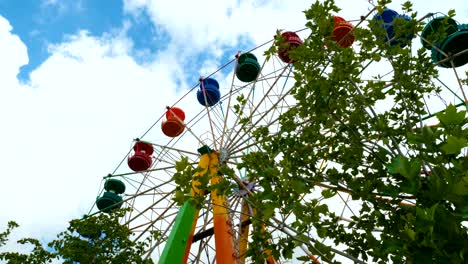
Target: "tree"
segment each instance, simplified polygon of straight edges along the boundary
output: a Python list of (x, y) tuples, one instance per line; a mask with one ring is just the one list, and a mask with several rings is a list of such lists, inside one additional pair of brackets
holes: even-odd
[[(413, 56), (410, 47), (403, 44), (409, 36), (415, 36), (424, 26), (408, 1), (402, 7), (412, 20), (395, 19), (395, 39), (403, 45), (389, 45), (383, 41), (386, 31), (377, 24), (356, 27), (353, 32), (360, 45), (359, 49), (342, 48), (329, 40), (332, 27), (332, 14), (340, 11), (332, 0), (316, 1), (305, 13), (311, 35), (289, 55), (295, 60), (295, 86), (291, 92), (298, 102), (280, 117), (280, 130), (272, 132), (265, 126), (256, 130), (256, 140), (261, 143), (261, 151), (254, 151), (245, 156), (242, 165), (253, 180), (259, 182), (263, 191), (255, 193), (250, 199), (257, 209), (260, 221), (253, 219), (253, 225), (260, 225), (268, 221), (274, 211), (284, 214), (294, 213), (295, 219), (290, 225), (300, 235), (293, 240), (285, 239), (274, 245), (266, 243), (259, 227), (251, 245), (251, 255), (261, 256), (261, 248), (268, 248), (277, 256), (292, 257), (292, 249), (300, 243), (326, 261), (334, 262), (334, 251), (317, 240), (325, 239), (347, 246), (346, 253), (357, 259), (383, 263), (466, 263), (468, 259), (468, 241), (467, 228), (461, 223), (468, 220), (468, 157), (461, 152), (468, 146), (467, 112), (452, 105), (435, 114), (423, 104), (425, 95), (441, 92), (430, 80), (438, 76), (436, 66), (422, 48)], [(322, 197), (331, 198), (343, 193), (349, 193), (354, 200), (363, 202), (358, 213), (346, 224), (320, 200), (315, 198), (303, 199), (309, 194), (317, 191), (316, 186), (325, 187)], [(362, 73), (372, 61), (389, 60), (393, 76), (384, 81), (379, 75), (363, 77)], [(437, 116), (438, 124), (434, 126), (425, 125), (423, 120), (430, 116)], [(374, 11), (381, 12), (390, 1), (380, 1)], [(388, 107), (379, 110), (375, 106), (384, 101)], [(315, 239), (310, 235), (315, 231), (320, 238)], [(273, 48), (266, 55), (277, 51)], [(324, 167), (325, 160), (330, 166)]]
[[(8, 252), (0, 253), (0, 260), (4, 260), (8, 263), (50, 263), (55, 259), (67, 263), (153, 263), (152, 260), (145, 260), (141, 258), (143, 250), (144, 243), (140, 242), (136, 243), (130, 240), (131, 232), (126, 226), (119, 223), (119, 218), (124, 215), (125, 210), (114, 210), (110, 215), (106, 214), (100, 214), (92, 216), (87, 216), (82, 219), (77, 219), (71, 220), (68, 229), (58, 234), (56, 239), (48, 243), (46, 248), (36, 239), (29, 238), (18, 240), (17, 243), (22, 244), (31, 244), (33, 248), (32, 252), (26, 253)], [(0, 233), (0, 247), (5, 244), (12, 230), (19, 226), (14, 222), (9, 222), (6, 232)]]
[[(25, 254), (14, 252), (0, 253), (0, 260), (6, 260), (10, 263), (14, 264), (18, 263), (45, 263), (49, 262), (53, 258), (55, 254), (49, 252), (44, 249), (41, 244), (37, 239), (28, 238), (24, 238), (17, 241), (17, 243), (22, 245), (29, 244), (33, 246), (31, 254)], [(15, 221), (9, 221), (7, 228), (4, 232), (0, 233), (0, 247), (4, 246), (8, 242), (8, 238), (12, 231), (19, 226)]]

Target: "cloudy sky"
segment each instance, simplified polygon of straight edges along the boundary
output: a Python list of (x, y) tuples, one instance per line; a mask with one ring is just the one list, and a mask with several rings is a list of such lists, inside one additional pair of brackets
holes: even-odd
[[(9, 220), (15, 220), (23, 226), (17, 235), (35, 236), (48, 241), (67, 226), (67, 221), (87, 213), (95, 200), (103, 176), (112, 171), (128, 151), (133, 139), (140, 136), (149, 126), (163, 114), (165, 106), (173, 103), (195, 84), (201, 75), (208, 75), (235, 55), (238, 50), (244, 51), (271, 39), (277, 29), (296, 30), (304, 28), (305, 20), (302, 11), (310, 7), (311, 0), (230, 0), (222, 1), (210, 0), (188, 1), (130, 0), (98, 1), (91, 0), (0, 0), (0, 173), (2, 180), (0, 187), (0, 228)], [(415, 8), (421, 15), (431, 12), (447, 12), (450, 7), (456, 10), (458, 23), (468, 23), (468, 7), (464, 0), (430, 1), (415, 0)], [(342, 0), (337, 3), (343, 10), (338, 14), (350, 20), (356, 19), (368, 12), (371, 6), (367, 0)], [(390, 7), (400, 12), (400, 1), (395, 1)]]

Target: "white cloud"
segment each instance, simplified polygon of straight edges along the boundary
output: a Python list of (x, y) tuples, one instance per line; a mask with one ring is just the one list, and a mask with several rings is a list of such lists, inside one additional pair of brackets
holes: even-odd
[[(70, 37), (63, 43), (50, 47), (51, 56), (31, 74), (30, 86), (19, 86), (15, 77), (21, 64), (25, 64), (26, 49), (18, 37), (9, 33), (11, 28), (2, 27), (0, 33), (3, 45), (2, 49), (11, 60), (3, 62), (0, 81), (0, 121), (2, 125), (0, 144), (3, 150), (0, 156), (2, 163), (2, 183), (0, 193), (4, 213), (0, 218), (0, 222), (4, 223), (8, 220), (17, 220), (32, 236), (41, 237), (46, 229), (49, 239), (66, 226), (68, 220), (86, 213), (96, 198), (101, 178), (111, 171), (129, 148), (132, 139), (139, 136), (164, 110), (165, 105), (176, 100), (175, 86), (171, 79), (172, 68), (164, 62), (145, 68), (139, 65), (128, 55), (130, 46), (128, 39), (118, 36), (99, 38), (90, 36), (85, 32)], [(15, 86), (6, 85), (15, 80)]]
[(83, 1), (81, 0), (42, 0), (41, 5), (42, 8), (55, 8), (55, 11), (56, 9), (58, 15), (62, 15), (70, 11), (75, 12), (83, 11), (84, 10), (83, 5)]
[(169, 50), (163, 52), (178, 53), (176, 59), (181, 62), (202, 53), (209, 54), (212, 60), (216, 60), (218, 65), (222, 64), (217, 56), (223, 48), (240, 46), (242, 41), (248, 40), (252, 43), (259, 44), (272, 38), (277, 29), (292, 30), (298, 30), (304, 27), (305, 21), (302, 11), (309, 7), (310, 1), (303, 0), (299, 1), (254, 1), (218, 1), (214, 0), (169, 2), (165, 1), (124, 0), (124, 10), (138, 17), (141, 12), (146, 12), (158, 28), (162, 28), (170, 34)]
[[(277, 29), (284, 30), (298, 30), (304, 28), (306, 21), (302, 11), (308, 9), (312, 3), (306, 0), (294, 1), (261, 1), (251, 0), (239, 1), (235, 0), (225, 1), (208, 0), (198, 1), (181, 1), (141, 0), (124, 0), (124, 10), (138, 18), (142, 11), (148, 14), (157, 28), (161, 28), (170, 34), (170, 41), (169, 48), (163, 52), (177, 53), (176, 60), (181, 63), (197, 54), (204, 53), (209, 54), (212, 60), (218, 61), (218, 65), (222, 65), (217, 54), (227, 46), (234, 47), (239, 46), (247, 39), (257, 45), (271, 38)], [(368, 1), (362, 0), (351, 1), (339, 0), (336, 4), (342, 9), (337, 14), (349, 20), (356, 20), (370, 11), (372, 7)], [(431, 12), (438, 12), (447, 13), (449, 8), (466, 11), (462, 0), (456, 0), (450, 7), (440, 6), (438, 2), (433, 0), (414, 3), (414, 7), (421, 15)], [(406, 1), (401, 0), (392, 2), (389, 7), (401, 12), (401, 4)], [(459, 22), (464, 23), (463, 16), (458, 15)]]

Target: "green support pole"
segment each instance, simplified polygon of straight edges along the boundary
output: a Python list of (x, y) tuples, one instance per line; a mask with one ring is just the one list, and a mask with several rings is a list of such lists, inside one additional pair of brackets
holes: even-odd
[[(199, 212), (199, 209), (195, 208), (189, 201), (186, 201), (177, 214), (175, 222), (158, 263), (161, 264), (177, 264), (184, 263), (187, 261), (192, 241)], [(197, 178), (206, 174), (210, 165), (210, 154), (211, 150), (207, 145), (197, 150), (201, 155), (198, 167), (202, 169), (193, 175), (191, 196), (203, 196), (204, 190), (200, 190), (199, 187), (201, 184)]]
[(195, 219), (195, 214), (197, 210), (187, 201), (181, 208), (177, 215), (176, 220), (169, 237), (166, 243), (164, 250), (158, 263), (161, 264), (177, 264), (183, 261), (188, 240), (191, 234), (192, 224)]

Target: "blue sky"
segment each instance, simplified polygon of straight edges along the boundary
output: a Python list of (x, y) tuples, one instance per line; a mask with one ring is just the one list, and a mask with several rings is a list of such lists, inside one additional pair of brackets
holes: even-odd
[[(21, 67), (18, 76), (19, 80), (24, 83), (28, 82), (30, 73), (50, 56), (49, 45), (58, 44), (65, 40), (67, 36), (74, 35), (81, 30), (87, 31), (89, 35), (99, 37), (107, 34), (124, 30), (126, 36), (132, 41), (132, 49), (129, 54), (139, 63), (143, 64), (155, 60), (158, 52), (167, 48), (171, 39), (170, 34), (165, 27), (152, 21), (147, 11), (143, 10), (136, 14), (124, 11), (124, 1), (62, 0), (54, 0), (36, 1), (32, 0), (16, 1), (1, 0), (0, 5), (1, 14), (9, 21), (13, 28), (12, 33), (17, 34), (28, 48), (29, 63)], [(243, 50), (253, 47), (253, 42), (246, 36), (239, 35), (235, 46), (219, 43), (222, 50), (221, 60), (226, 61), (239, 50)], [(191, 73), (197, 74), (197, 70), (206, 58), (212, 55), (208, 52), (201, 52), (187, 60), (182, 61), (188, 82)], [(225, 14), (229, 17), (232, 13), (232, 9), (227, 9)]]
[[(80, 30), (85, 30), (92, 36), (97, 36), (125, 29), (127, 37), (131, 39), (133, 47), (131, 54), (137, 62), (142, 63), (154, 60), (157, 52), (166, 48), (170, 41), (171, 35), (164, 26), (152, 20), (147, 10), (141, 10), (136, 14), (124, 9), (124, 1), (63, 0), (23, 0), (19, 1), (7, 0), (0, 0), (0, 14), (9, 21), (13, 28), (12, 33), (17, 34), (28, 48), (29, 63), (21, 67), (18, 77), (22, 82), (28, 82), (29, 74), (50, 56), (49, 45), (60, 43), (69, 35), (74, 35)], [(221, 44), (224, 51), (222, 57), (225, 60), (239, 49), (247, 49), (253, 46), (254, 42), (247, 36), (239, 35), (237, 45), (235, 46)], [(201, 53), (186, 62), (185, 69), (195, 71), (199, 67), (198, 63), (212, 54), (208, 53)], [(224, 11), (228, 18), (233, 14), (231, 6)], [(254, 6), (262, 6), (262, 2), (255, 2)]]
[[(47, 240), (66, 227), (67, 221), (85, 214), (94, 202), (104, 176), (111, 172), (128, 152), (133, 140), (164, 114), (165, 108), (179, 99), (197, 82), (200, 75), (208, 75), (235, 56), (238, 50), (245, 51), (271, 39), (277, 29), (290, 30), (303, 29), (306, 22), (302, 12), (314, 1), (306, 0), (285, 1), (281, 0), (194, 0), (179, 1), (147, 0), (0, 0), (0, 126), (0, 134), (2, 183), (0, 187), (0, 200), (13, 202), (0, 202), (0, 211), (9, 213), (0, 215), (0, 231), (8, 220), (17, 220), (22, 226), (20, 236), (43, 237)], [(447, 12), (449, 8), (455, 8), (458, 14), (456, 18), (460, 23), (468, 23), (468, 7), (465, 0), (450, 0), (450, 6), (444, 2), (433, 0), (423, 1), (415, 0), (415, 8), (421, 16), (429, 12)], [(368, 13), (371, 7), (368, 0), (338, 0), (338, 5), (343, 9), (337, 14), (349, 20), (354, 20)], [(224, 91), (228, 90), (232, 75), (232, 67), (215, 75)], [(188, 116), (199, 110), (194, 92), (183, 107)], [(158, 128), (147, 140), (161, 143), (166, 142)], [(455, 80), (451, 71), (440, 76), (450, 82)], [(403, 0), (397, 0), (390, 6), (398, 11)], [(388, 65), (373, 69), (386, 74)], [(258, 61), (263, 62), (262, 52), (257, 52)]]
[(25, 0), (17, 1), (1, 0), (0, 5), (1, 14), (8, 19), (13, 27), (13, 33), (17, 34), (28, 47), (29, 64), (22, 67), (19, 76), (22, 81), (28, 81), (30, 72), (36, 68), (49, 56), (48, 45), (62, 42), (65, 36), (75, 34), (80, 30), (87, 30), (90, 35), (99, 36), (105, 33), (124, 27), (125, 23), (131, 23), (126, 34), (132, 39), (136, 54), (144, 51), (152, 53), (164, 47), (169, 37), (161, 28), (156, 28), (151, 22), (146, 12), (142, 12), (138, 17), (123, 13), (123, 2), (119, 1), (68, 0), (50, 1)]

